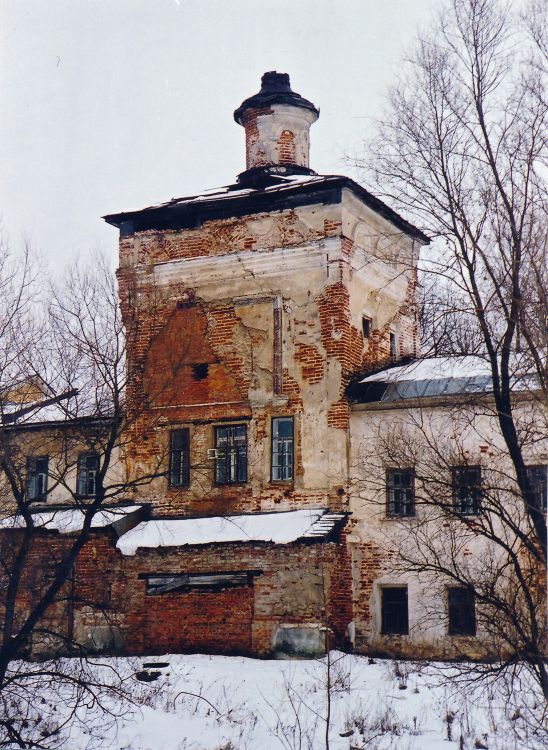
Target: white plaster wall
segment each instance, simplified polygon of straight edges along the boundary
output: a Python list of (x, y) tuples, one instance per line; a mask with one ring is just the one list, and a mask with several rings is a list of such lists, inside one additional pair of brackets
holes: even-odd
[[(484, 476), (491, 471), (512, 475), (512, 470), (497, 423), (493, 406), (487, 402), (458, 407), (454, 404), (417, 403), (408, 407), (385, 404), (384, 409), (361, 404), (354, 406), (350, 425), (351, 445), (350, 470), (352, 476), (350, 505), (354, 525), (349, 541), (353, 558), (356, 625), (362, 647), (390, 652), (394, 646), (415, 655), (450, 655), (461, 649), (473, 656), (485, 654), (477, 649), (484, 632), (478, 627), (477, 639), (448, 636), (446, 620), (446, 588), (448, 581), (417, 574), (396, 572), (385, 553), (409, 545), (408, 531), (419, 521), (424, 521), (430, 509), (418, 506), (415, 518), (392, 519), (386, 517), (386, 492), (385, 469), (396, 465), (385, 448), (391, 441), (405, 435), (414, 452), (420, 456), (422, 448), (426, 457), (430, 441), (445, 457), (448, 464), (457, 465), (461, 461), (451, 458), (451, 451), (457, 446), (462, 457), (471, 465), (481, 464)], [(530, 443), (523, 449), (527, 464), (548, 464), (547, 414), (541, 403), (532, 397), (517, 402), (517, 421), (529, 431)], [(381, 636), (380, 631), (380, 588), (385, 585), (408, 585), (409, 621), (409, 636)], [(481, 538), (471, 536), (462, 552), (467, 558), (467, 564), (480, 575), (489, 554), (500, 555), (500, 549)], [(382, 550), (385, 562), (384, 569), (371, 572), (370, 549)], [(523, 512), (520, 499), (508, 496), (508, 508), (515, 508), (515, 519)], [(514, 537), (493, 517), (494, 528), (509, 539)], [(439, 521), (433, 521), (431, 528), (434, 535), (444, 534)], [(372, 612), (371, 621), (363, 616), (364, 608), (368, 603)], [(364, 582), (374, 576), (373, 587), (364, 589)]]
[(256, 123), (258, 133), (256, 138), (248, 138), (247, 147), (247, 168), (265, 164), (280, 164), (280, 157), (278, 144), (281, 133), (286, 129), (295, 135), (295, 163), (300, 166), (308, 167), (310, 144), (309, 130), (312, 123), (316, 121), (317, 115), (311, 111), (297, 107), (276, 104), (271, 106), (271, 113), (257, 116)]

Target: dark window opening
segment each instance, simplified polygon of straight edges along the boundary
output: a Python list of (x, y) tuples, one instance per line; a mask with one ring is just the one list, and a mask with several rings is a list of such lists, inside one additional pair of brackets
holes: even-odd
[(455, 512), (462, 515), (478, 515), (481, 503), (481, 467), (477, 466), (457, 466), (452, 468), (452, 483), (453, 503)]
[(271, 477), (272, 481), (291, 481), (293, 477), (294, 433), (294, 422), (292, 417), (279, 417), (272, 420), (271, 457)]
[(169, 475), (169, 486), (174, 487), (185, 487), (190, 485), (190, 437), (189, 428), (170, 431), (170, 452)]
[(397, 356), (397, 344), (396, 335), (394, 332), (390, 332), (389, 336), (390, 350), (390, 356), (391, 360), (395, 360)]
[(253, 586), (253, 577), (259, 575), (261, 571), (237, 571), (233, 572), (183, 573), (171, 574), (146, 575), (147, 593), (153, 595), (182, 592), (193, 590), (218, 590), (228, 588)]
[(387, 494), (386, 505), (386, 514), (390, 517), (407, 517), (415, 515), (414, 474), (413, 469), (387, 469), (386, 474), (386, 490)]
[(192, 365), (192, 375), (194, 380), (205, 380), (208, 376), (208, 367), (209, 367), (208, 363), (201, 363)]
[(475, 603), (475, 595), (473, 589), (461, 587), (452, 587), (448, 589), (448, 631), (449, 635), (476, 635)]
[(78, 459), (77, 470), (77, 494), (81, 497), (95, 497), (97, 489), (97, 476), (99, 469), (99, 455), (95, 453), (81, 454)]
[(27, 460), (27, 496), (29, 501), (46, 500), (48, 479), (48, 470), (49, 456), (41, 456), (39, 457), (29, 457)]
[(407, 587), (387, 587), (381, 589), (381, 634), (397, 634), (404, 635), (408, 634), (408, 596)]
[(371, 335), (371, 320), (370, 318), (366, 316), (362, 316), (362, 329), (363, 335), (365, 339), (369, 339)]
[(215, 466), (215, 481), (219, 484), (247, 483), (247, 430), (245, 425), (215, 427), (215, 447), (216, 451)]
[(533, 500), (536, 508), (546, 512), (548, 504), (548, 466), (544, 465), (534, 465), (526, 467), (527, 476), (532, 488), (533, 496)]

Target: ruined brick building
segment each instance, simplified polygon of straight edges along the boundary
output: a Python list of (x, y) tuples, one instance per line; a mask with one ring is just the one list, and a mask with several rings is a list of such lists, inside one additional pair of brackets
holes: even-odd
[[(233, 115), (245, 131), (246, 168), (232, 185), (138, 210), (104, 217), (120, 231), (119, 287), (122, 310), (128, 329), (127, 439), (122, 459), (129, 478), (154, 474), (154, 478), (127, 497), (123, 517), (101, 513), (93, 524), (92, 537), (76, 562), (74, 580), (82, 602), (54, 616), (70, 618), (70, 636), (88, 647), (114, 648), (130, 653), (200, 650), (231, 653), (318, 652), (328, 643), (387, 652), (413, 652), (400, 638), (407, 633), (407, 593), (383, 573), (384, 553), (372, 507), (355, 493), (356, 477), (368, 474), (358, 449), (367, 437), (367, 427), (387, 405), (382, 377), (375, 392), (347, 388), (357, 373), (377, 370), (419, 356), (416, 273), (419, 251), (429, 238), (347, 176), (319, 176), (309, 167), (309, 132), (320, 111), (291, 88), (287, 74), (265, 73), (260, 92), (244, 101)], [(47, 517), (47, 503), (64, 503), (61, 490), (47, 497), (47, 465), (32, 466), (42, 477), (41, 510), (48, 544), (61, 544), (74, 526), (63, 527), (62, 509)], [(75, 461), (74, 482), (93, 484), (94, 457)], [(393, 516), (412, 515), (405, 503), (407, 476), (390, 477), (403, 485)]]
[[(107, 216), (106, 220), (120, 229), (120, 286), (124, 315), (139, 322), (139, 334), (131, 341), (129, 411), (135, 408), (135, 433), (129, 464), (131, 472), (147, 472), (156, 456), (171, 454), (170, 474), (152, 483), (146, 496), (155, 517), (163, 519), (162, 533), (169, 535), (181, 518), (223, 518), (222, 527), (243, 523), (234, 514), (272, 514), (247, 518), (249, 543), (222, 545), (223, 533), (208, 537), (213, 546), (173, 550), (138, 548), (131, 561), (141, 573), (204, 573), (221, 576), (225, 570), (244, 569), (250, 584), (205, 598), (199, 594), (173, 595), (173, 620), (189, 622), (188, 604), (193, 596), (212, 629), (199, 644), (223, 642), (239, 649), (263, 653), (289, 638), (319, 642), (327, 626), (340, 644), (352, 617), (349, 590), (351, 572), (342, 527), (349, 509), (349, 402), (344, 391), (352, 375), (366, 366), (418, 352), (414, 262), (425, 236), (347, 177), (317, 176), (309, 166), (309, 129), (320, 114), (314, 105), (291, 90), (287, 74), (266, 73), (259, 93), (243, 102), (233, 115), (245, 130), (246, 168), (231, 186), (134, 212)], [(283, 520), (288, 526), (292, 543), (265, 545), (258, 524), (274, 527)], [(315, 525), (301, 536), (297, 519), (309, 509), (319, 517)], [(166, 598), (150, 598), (148, 605), (165, 611)], [(143, 423), (151, 423), (145, 441)]]

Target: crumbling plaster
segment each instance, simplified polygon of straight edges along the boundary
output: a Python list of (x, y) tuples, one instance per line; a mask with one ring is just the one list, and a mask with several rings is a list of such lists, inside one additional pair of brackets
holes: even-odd
[[(139, 391), (140, 372), (146, 372), (151, 347), (159, 346), (181, 360), (183, 369), (205, 355), (196, 353), (195, 335), (209, 343), (210, 374), (223, 370), (234, 386), (213, 397), (197, 384), (174, 382), (171, 400), (152, 399), (150, 412), (156, 425), (144, 451), (134, 444), (130, 465), (144, 473), (151, 456), (166, 453), (167, 428), (192, 425), (192, 459), (194, 479), (191, 488), (166, 495), (164, 477), (157, 478), (146, 490), (158, 507), (205, 512), (221, 501), (223, 511), (291, 508), (306, 501), (307, 492), (312, 502), (342, 503), (337, 490), (344, 489), (348, 480), (348, 409), (344, 389), (350, 377), (370, 359), (386, 360), (389, 354), (388, 327), (395, 322), (414, 330), (415, 320), (402, 315), (402, 308), (413, 289), (413, 271), (393, 262), (393, 256), (371, 258), (370, 247), (357, 246), (349, 237), (367, 235), (376, 247), (393, 228), (345, 192), (343, 204), (307, 206), (280, 212), (204, 223), (200, 229), (162, 232), (143, 232), (121, 239), (121, 291), (133, 286), (133, 303), (145, 318), (151, 296), (155, 296), (155, 320), (142, 320), (142, 337), (129, 358), (134, 400), (142, 407)], [(240, 487), (217, 487), (211, 482), (212, 463), (204, 459), (212, 446), (212, 424), (221, 417), (248, 422), (248, 485)], [(295, 416), (295, 475), (290, 487), (270, 484), (269, 455), (271, 416)], [(192, 317), (181, 330), (161, 343), (161, 332), (180, 301), (199, 307), (205, 317), (199, 332)], [(379, 329), (369, 342), (362, 339), (361, 318), (364, 313), (370, 314)], [(274, 310), (277, 304), (281, 312), (280, 341), (275, 341)], [(149, 369), (155, 372), (166, 371), (165, 355)], [(281, 387), (277, 393), (275, 368), (280, 369)], [(180, 355), (176, 352), (176, 340), (182, 342)], [(343, 225), (347, 227), (348, 238), (340, 232)], [(276, 363), (276, 346), (282, 349)]]
[[(310, 146), (309, 131), (310, 126), (317, 118), (317, 114), (309, 110), (287, 105), (274, 104), (263, 110), (251, 109), (244, 113), (243, 122), (246, 133), (246, 169), (264, 165), (286, 163), (293, 163), (301, 166), (308, 167)], [(284, 154), (283, 143), (283, 133), (291, 133), (294, 137), (294, 144), (291, 155)]]

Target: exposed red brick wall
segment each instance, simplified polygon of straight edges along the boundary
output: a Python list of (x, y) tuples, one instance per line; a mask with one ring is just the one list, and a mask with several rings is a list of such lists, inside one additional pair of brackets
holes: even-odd
[[(232, 299), (200, 300), (196, 291), (172, 284), (159, 295), (145, 269), (160, 261), (289, 247), (341, 235), (340, 212), (328, 212), (321, 231), (298, 210), (205, 222), (199, 228), (179, 231), (143, 232), (121, 243), (121, 262), (144, 264), (139, 271), (139, 290), (130, 272), (120, 272), (121, 294), (126, 320), (136, 319), (136, 337), (131, 340), (129, 360), (132, 372), (128, 399), (138, 413), (146, 402), (141, 395), (148, 390), (167, 394), (137, 423), (143, 434), (147, 418), (152, 425), (146, 441), (135, 431), (133, 467), (167, 451), (168, 430), (183, 423), (191, 427), (192, 488), (167, 490), (165, 478), (151, 492), (156, 514), (225, 515), (263, 510), (314, 507), (346, 508), (348, 499), (332, 486), (303, 491), (302, 435), (296, 435), (294, 482), (276, 487), (269, 482), (269, 420), (275, 415), (294, 415), (306, 433), (310, 406), (305, 387), (319, 385), (330, 371), (326, 427), (348, 430), (349, 408), (344, 391), (352, 376), (367, 366), (378, 366), (389, 357), (389, 325), (373, 333), (367, 343), (351, 318), (350, 297), (354, 244), (341, 236), (342, 258), (330, 264), (324, 291), (296, 310), (284, 302), (279, 338), (283, 345), (283, 367), (280, 394), (288, 399), (286, 404), (258, 406), (248, 402), (257, 377), (254, 355), (254, 325), (245, 326)], [(113, 588), (112, 601), (124, 601), (119, 615), (129, 648), (140, 654), (147, 650), (222, 650), (266, 654), (270, 649), (275, 628), (281, 623), (328, 622), (339, 644), (355, 607), (365, 607), (366, 621), (375, 571), (383, 556), (378, 549), (363, 547), (364, 565), (356, 597), (352, 599), (352, 571), (346, 543), (338, 545), (290, 545), (278, 548), (265, 545), (229, 545), (196, 549), (150, 551), (122, 561)], [(263, 447), (259, 465), (249, 467), (256, 475), (244, 486), (216, 487), (212, 482), (213, 464), (203, 460), (212, 442), (214, 421), (219, 419), (246, 420), (249, 440)], [(232, 570), (245, 568), (262, 570), (253, 587), (207, 594), (192, 593), (153, 597), (145, 595), (145, 582), (137, 575), (149, 572)], [(396, 316), (400, 354), (410, 353), (416, 345), (417, 334), (414, 309), (415, 279), (409, 285), (407, 298)], [(257, 112), (248, 112), (245, 125), (248, 148), (258, 136)], [(288, 132), (279, 139), (280, 158), (291, 159), (292, 137)], [(208, 363), (208, 378), (195, 381), (192, 366)], [(315, 597), (299, 595), (295, 574), (299, 573), (307, 592), (316, 591)], [(242, 274), (241, 295), (246, 294), (246, 274)], [(267, 233), (256, 229), (264, 218)], [(341, 374), (338, 385), (330, 374)], [(248, 288), (258, 289), (256, 278)], [(177, 308), (179, 299), (189, 304)]]
[[(81, 612), (85, 610), (101, 613), (101, 622), (105, 621), (103, 613), (112, 611), (111, 588), (115, 577), (119, 572), (120, 555), (115, 548), (115, 534), (112, 530), (92, 531), (88, 542), (81, 551), (65, 585), (61, 589), (39, 622), (28, 653), (35, 655), (61, 648), (63, 653), (70, 653), (75, 627)], [(31, 610), (37, 605), (51, 584), (58, 567), (66, 558), (74, 542), (75, 537), (54, 532), (41, 531), (36, 533), (26, 557), (16, 602), (16, 629), (21, 626)], [(0, 553), (3, 560), (9, 559), (11, 549), (13, 553), (19, 546), (23, 534), (12, 530), (1, 530), (0, 535)], [(0, 610), (3, 618), (3, 600), (0, 596)], [(48, 634), (41, 634), (40, 629), (48, 630)]]
[(371, 608), (371, 601), (373, 593), (374, 582), (386, 569), (388, 561), (386, 551), (381, 548), (374, 541), (362, 541), (358, 544), (354, 544), (354, 549), (359, 551), (360, 567), (356, 572), (354, 605), (355, 609), (359, 614), (359, 619), (363, 622), (371, 622), (373, 615)]
[(390, 354), (390, 332), (392, 327), (396, 333), (397, 348), (396, 359), (404, 357), (420, 355), (420, 335), (418, 323), (418, 310), (417, 295), (418, 281), (416, 268), (408, 283), (406, 298), (393, 319), (380, 329), (376, 329), (372, 331), (368, 347), (363, 360), (363, 370), (377, 370), (392, 362)]
[(302, 364), (301, 371), (303, 377), (311, 384), (321, 382), (324, 376), (324, 358), (317, 348), (311, 345), (297, 342), (295, 352), (295, 359)]
[(276, 215), (276, 220), (271, 233), (266, 236), (252, 231), (247, 223), (251, 217), (254, 221), (269, 220), (272, 216), (267, 213), (261, 213), (248, 217), (207, 220), (198, 228), (192, 229), (156, 231), (152, 230), (143, 231), (122, 239), (120, 243), (120, 265), (124, 272), (129, 267), (180, 259), (197, 258), (207, 256), (232, 255), (247, 250), (263, 250), (272, 247), (288, 247), (339, 235), (341, 224), (334, 219), (326, 219), (321, 231), (301, 220), (301, 212), (305, 215), (309, 212), (304, 209), (288, 209)]
[(328, 412), (328, 424), (333, 427), (347, 430), (349, 422), (349, 408), (345, 393), (350, 377), (362, 368), (364, 347), (362, 334), (351, 324), (350, 309), (350, 297), (348, 289), (342, 281), (325, 288), (324, 293), (317, 298), (321, 329), (321, 339), (328, 357), (334, 359), (340, 363), (341, 371), (340, 397), (338, 401), (330, 405)]
[(335, 644), (344, 643), (347, 625), (354, 619), (352, 595), (352, 567), (351, 558), (347, 541), (347, 532), (343, 530), (339, 554), (337, 555), (330, 573), (328, 608), (328, 619), (333, 630)]
[[(271, 650), (274, 633), (280, 624), (326, 624), (334, 633), (339, 646), (351, 613), (343, 589), (348, 585), (349, 566), (344, 544), (298, 543), (279, 545), (253, 543), (139, 550), (135, 556), (122, 556), (115, 547), (115, 535), (110, 529), (92, 532), (77, 561), (70, 582), (42, 622), (54, 631), (69, 635), (76, 625), (78, 632), (85, 632), (95, 625), (107, 623), (120, 628), (123, 638), (123, 652), (130, 654), (160, 653), (164, 651), (267, 654)], [(193, 591), (147, 596), (144, 574), (173, 573), (250, 570), (260, 571), (252, 585), (215, 591)], [(37, 584), (51, 574), (50, 562), (67, 551), (73, 540), (70, 535), (45, 533), (38, 536), (30, 558), (18, 605), (21, 614), (31, 605)], [(10, 531), (0, 534), (1, 545), (14, 533)]]
[[(235, 364), (241, 382), (242, 363), (218, 358), (213, 349), (213, 345), (220, 342), (223, 334), (229, 339), (234, 323), (224, 311), (220, 317), (215, 315), (210, 338), (207, 317), (201, 305), (195, 305), (175, 308), (162, 329), (151, 341), (146, 356), (144, 387), (147, 395), (146, 401), (158, 406), (186, 405), (223, 402), (243, 401), (245, 391), (238, 389), (233, 373)], [(201, 365), (207, 366), (207, 372), (203, 378), (197, 368)]]
[(246, 163), (247, 169), (257, 166), (262, 166), (267, 163), (265, 159), (260, 157), (253, 159), (252, 152), (252, 148), (259, 138), (259, 134), (257, 118), (261, 116), (272, 114), (274, 112), (269, 108), (263, 108), (261, 109), (247, 109), (242, 116), (242, 123), (245, 129), (246, 149)]
[(295, 151), (295, 137), (294, 133), (288, 130), (283, 130), (278, 140), (278, 152), (279, 162), (283, 164), (296, 164)]
[(252, 652), (251, 632), (253, 612), (253, 587), (243, 587), (222, 590), (215, 592), (208, 591), (179, 593), (154, 596), (143, 595), (144, 603), (142, 642), (145, 652), (154, 653), (176, 652), (235, 653), (248, 653)]

